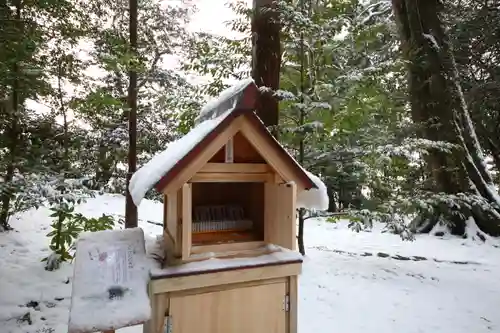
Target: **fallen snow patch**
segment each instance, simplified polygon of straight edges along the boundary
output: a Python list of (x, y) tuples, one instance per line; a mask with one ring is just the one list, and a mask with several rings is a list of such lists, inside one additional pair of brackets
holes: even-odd
[[(500, 261), (500, 243), (496, 237), (485, 243), (447, 235), (440, 238), (428, 235), (417, 235), (415, 242), (402, 242), (397, 234), (381, 233), (382, 226), (376, 225), (373, 231), (356, 233), (349, 230), (347, 221), (328, 223), (319, 219), (310, 219), (305, 227), (305, 242), (307, 254), (304, 258), (303, 272), (299, 279), (299, 333), (330, 333), (333, 326), (337, 332), (364, 333), (368, 331), (417, 333), (422, 332), (451, 333), (490, 333), (500, 330), (500, 319), (497, 314), (500, 295)], [(58, 271), (46, 272), (40, 260), (48, 255), (49, 239), (45, 236), (50, 228), (50, 211), (43, 208), (37, 211), (32, 210), (16, 216), (11, 224), (17, 231), (0, 234), (0, 321), (2, 333), (67, 333), (73, 269), (70, 263), (63, 263)], [(78, 211), (88, 216), (98, 216), (102, 214), (123, 214), (125, 199), (119, 195), (102, 195), (78, 207)], [(161, 221), (163, 212), (161, 204), (145, 200), (139, 208), (140, 225), (150, 239), (162, 234), (162, 227), (146, 221)], [(455, 261), (474, 261), (476, 265), (462, 265), (432, 261), (406, 261), (374, 256), (362, 257), (339, 253), (340, 251), (360, 253), (367, 252), (406, 256), (416, 256)], [(142, 325), (118, 330), (117, 333), (142, 333)], [(153, 248), (155, 242), (150, 242), (148, 248)]]

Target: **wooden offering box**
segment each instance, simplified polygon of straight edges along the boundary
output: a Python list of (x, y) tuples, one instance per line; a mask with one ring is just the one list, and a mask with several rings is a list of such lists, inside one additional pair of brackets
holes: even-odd
[(269, 243), (294, 250), (296, 242), (296, 197), (298, 192), (317, 187), (302, 168), (271, 135), (254, 112), (258, 90), (253, 81), (247, 80), (223, 93), (218, 101), (209, 104), (201, 112), (195, 128), (185, 136), (175, 142), (163, 153), (155, 157), (141, 169), (146, 177), (154, 178), (151, 184), (164, 194), (164, 237), (167, 261), (169, 265), (202, 260), (212, 257), (231, 257), (267, 253), (263, 246)]
[[(263, 253), (265, 244), (274, 244), (290, 249), (295, 249), (295, 205), (296, 187), (294, 183), (281, 184), (274, 181), (276, 175), (270, 172), (252, 173), (250, 171), (267, 170), (265, 164), (248, 165), (244, 164), (233, 164), (229, 165), (209, 163), (207, 169), (249, 171), (239, 173), (230, 172), (206, 173), (200, 172), (173, 195), (165, 194), (165, 226), (164, 236), (169, 264), (202, 260), (211, 257), (232, 257), (250, 252)], [(198, 174), (202, 181), (198, 182)]]
[(166, 331), (174, 333), (256, 333), (260, 332), (273, 333), (297, 333), (297, 276), (301, 273), (301, 254), (288, 250), (282, 249), (271, 254), (248, 258), (210, 260), (169, 267), (152, 272), (149, 292), (153, 310), (152, 318), (145, 327), (145, 332), (162, 333)]
[(164, 238), (165, 259), (161, 269), (151, 274), (150, 292), (154, 316), (146, 328), (147, 333), (162, 333), (165, 317), (170, 318), (172, 333), (189, 333), (296, 332), (297, 277), (301, 269), (301, 256), (294, 251), (296, 246), (296, 213), (297, 195), (317, 188), (317, 183), (284, 149), (273, 137), (254, 112), (259, 88), (250, 80), (246, 80), (222, 93), (220, 99), (209, 104), (201, 111), (195, 127), (185, 136), (169, 145), (165, 151), (155, 157), (133, 175), (129, 190), (137, 206), (147, 190), (153, 187), (164, 194)]

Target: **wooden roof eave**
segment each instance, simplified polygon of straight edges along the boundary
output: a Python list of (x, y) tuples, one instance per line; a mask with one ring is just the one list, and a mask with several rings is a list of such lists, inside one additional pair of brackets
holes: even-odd
[(275, 139), (266, 127), (254, 112), (250, 113), (245, 113), (245, 118), (251, 125), (255, 130), (261, 134), (261, 136), (272, 149), (278, 153), (280, 158), (284, 161), (286, 165), (290, 167), (292, 174), (294, 175), (293, 180), (299, 183), (299, 187), (300, 186), (307, 190), (314, 188), (317, 188), (316, 184), (312, 181), (305, 171), (292, 156), (290, 156), (280, 143)]

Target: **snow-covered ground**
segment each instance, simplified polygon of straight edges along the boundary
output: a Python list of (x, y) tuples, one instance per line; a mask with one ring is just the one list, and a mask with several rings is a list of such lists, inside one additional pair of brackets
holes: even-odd
[[(444, 240), (437, 237), (422, 235), (414, 242), (402, 242), (398, 236), (381, 233), (377, 230), (357, 234), (347, 229), (347, 223), (341, 222), (335, 224), (317, 220), (308, 220), (306, 227), (307, 256), (300, 281), (299, 333), (434, 332), (465, 333), (500, 332), (500, 240), (489, 240), (486, 244), (450, 237)], [(69, 263), (54, 272), (45, 271), (40, 260), (47, 255), (48, 241), (46, 235), (50, 222), (48, 209), (26, 212), (10, 223), (17, 231), (0, 235), (0, 333), (66, 333), (71, 289), (72, 267)], [(122, 196), (105, 195), (90, 200), (78, 209), (88, 216), (106, 214), (123, 215), (124, 201)], [(159, 222), (162, 216), (162, 205), (145, 200), (140, 207), (141, 227), (151, 236), (161, 233), (161, 227), (146, 221)], [(134, 327), (120, 330), (119, 333), (141, 333), (143, 328)]]

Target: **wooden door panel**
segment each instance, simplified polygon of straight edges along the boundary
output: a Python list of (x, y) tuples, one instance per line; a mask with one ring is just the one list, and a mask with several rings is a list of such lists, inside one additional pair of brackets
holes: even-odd
[(265, 200), (264, 221), (264, 238), (266, 242), (278, 245), (291, 250), (296, 250), (296, 194), (297, 192), (295, 183), (283, 184), (266, 183), (264, 196)]
[(272, 333), (285, 333), (286, 327), (286, 314), (283, 303), (286, 292), (286, 283), (281, 283), (268, 284), (185, 296), (171, 297), (172, 333), (255, 333), (259, 332)]

